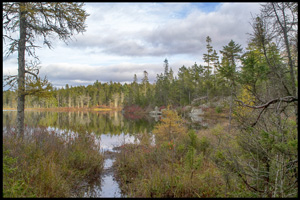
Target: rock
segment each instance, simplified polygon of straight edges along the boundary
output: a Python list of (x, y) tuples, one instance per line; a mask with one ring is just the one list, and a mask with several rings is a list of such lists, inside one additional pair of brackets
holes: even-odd
[(156, 105), (154, 111), (150, 111), (149, 114), (153, 116), (154, 114), (154, 116), (159, 115), (163, 114), (161, 113), (163, 112), (159, 111), (158, 107)]
[(190, 115), (193, 116), (203, 115), (204, 113), (202, 109), (203, 108), (192, 108)]
[(205, 104), (201, 105), (202, 110), (203, 108), (206, 109), (204, 108), (209, 108), (209, 106)]
[(192, 109), (192, 107), (190, 106), (185, 106), (185, 108), (184, 106), (182, 110), (184, 111), (188, 111)]
[(161, 115), (163, 113), (159, 111), (150, 111), (149, 114), (152, 115)]

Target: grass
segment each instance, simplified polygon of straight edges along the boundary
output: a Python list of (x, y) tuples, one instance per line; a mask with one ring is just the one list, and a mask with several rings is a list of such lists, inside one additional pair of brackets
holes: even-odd
[[(189, 131), (183, 128), (179, 118), (176, 113), (168, 112), (164, 114), (164, 119), (160, 124), (156, 126), (153, 132), (156, 138), (155, 145), (151, 145), (151, 142), (142, 139), (140, 143), (122, 145), (119, 153), (114, 164), (117, 170), (117, 178), (120, 183), (122, 191), (129, 197), (209, 197), (227, 197), (228, 193), (224, 173), (215, 163), (213, 158), (215, 153), (215, 148), (218, 146), (219, 140), (223, 140), (225, 124), (219, 124), (214, 127), (203, 132), (196, 132), (192, 130)], [(231, 192), (239, 189), (237, 188), (231, 188)]]
[(116, 160), (115, 165), (118, 170), (118, 177), (121, 183), (121, 189), (130, 197), (220, 197), (224, 189), (224, 182), (221, 173), (211, 160), (209, 160), (203, 148), (201, 151), (201, 141), (198, 141), (199, 145), (196, 149), (191, 146), (188, 135), (183, 142), (176, 144), (179, 147), (175, 147), (170, 143), (164, 143), (160, 146), (147, 146), (140, 144), (126, 144), (122, 146), (121, 151)]
[(9, 130), (3, 133), (3, 197), (70, 197), (74, 195), (74, 191), (79, 190), (80, 183), (84, 180), (92, 176), (99, 176), (103, 168), (103, 162), (104, 158), (95, 142), (93, 137), (82, 132), (75, 137), (71, 137), (66, 135), (59, 135), (54, 132), (49, 132), (44, 128), (31, 129), (27, 127), (24, 137), (20, 137), (15, 134), (14, 130)]
[(220, 198), (257, 197), (260, 195), (248, 189), (243, 181), (229, 166), (233, 164), (229, 152), (241, 152), (236, 138), (239, 133), (236, 129), (232, 129), (230, 133), (228, 131), (228, 121), (221, 120), (213, 126), (199, 131), (189, 130), (185, 128), (181, 118), (173, 111), (168, 110), (163, 113), (163, 117), (160, 123), (154, 127), (153, 133), (155, 137), (155, 144), (151, 143), (150, 137), (148, 133), (140, 133), (138, 138), (141, 138), (138, 143), (130, 144), (125, 144), (120, 147), (120, 152), (117, 154), (114, 166), (116, 170), (116, 177), (119, 182), (122, 192), (128, 197), (162, 197), (167, 198), (174, 197), (184, 198), (188, 197), (207, 198)]
[(91, 110), (96, 111), (112, 111), (112, 108), (94, 108)]

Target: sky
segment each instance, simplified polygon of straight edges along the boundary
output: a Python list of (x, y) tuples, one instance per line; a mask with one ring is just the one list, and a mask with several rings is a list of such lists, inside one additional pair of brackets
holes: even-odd
[[(218, 52), (232, 40), (246, 48), (249, 36), (247, 33), (251, 33), (252, 29), (250, 25), (251, 17), (259, 13), (260, 3), (85, 3), (84, 9), (90, 14), (86, 21), (86, 32), (77, 35), (67, 44), (57, 38), (52, 41), (52, 50), (45, 46), (35, 51), (41, 63), (40, 76), (47, 76), (48, 80), (56, 87), (73, 86), (93, 84), (97, 80), (101, 82), (115, 82), (128, 83), (133, 81), (134, 73), (140, 82), (143, 77), (143, 73), (146, 69), (151, 84), (155, 81), (157, 75), (164, 72), (164, 60), (168, 58), (169, 66), (176, 76), (179, 68), (183, 66), (189, 67), (195, 63), (204, 65), (203, 55), (206, 51), (206, 37), (210, 36), (213, 48)], [(3, 56), (3, 75), (17, 75), (17, 52), (16, 52), (7, 58)]]

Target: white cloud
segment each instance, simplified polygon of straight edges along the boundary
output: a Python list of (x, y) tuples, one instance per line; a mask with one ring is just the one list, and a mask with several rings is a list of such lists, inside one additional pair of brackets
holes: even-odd
[[(246, 48), (247, 34), (252, 31), (249, 22), (252, 14), (258, 13), (260, 6), (256, 3), (226, 3), (218, 4), (170, 3), (86, 3), (85, 8), (90, 15), (87, 19), (87, 31), (82, 34), (76, 35), (74, 40), (70, 41), (68, 45), (58, 40), (53, 41), (53, 49), (49, 50), (45, 47), (36, 51), (41, 61), (41, 73), (46, 75), (55, 86), (73, 85), (92, 83), (97, 80), (102, 82), (107, 81), (131, 82), (135, 73), (141, 79), (145, 69), (149, 74), (150, 80), (154, 81), (156, 74), (163, 72), (163, 62), (166, 57), (175, 74), (182, 65), (189, 66), (195, 63), (202, 64), (203, 53), (207, 50), (205, 40), (208, 35), (212, 38), (212, 46), (218, 51), (232, 39)], [(15, 53), (11, 59), (3, 60), (3, 69), (4, 75), (16, 67), (17, 57)]]
[[(78, 38), (77, 42), (71, 44), (79, 48), (94, 47), (99, 49), (104, 53), (122, 56), (159, 56), (167, 54), (202, 54), (205, 47), (205, 39), (209, 34), (218, 50), (232, 39), (241, 44), (246, 46), (246, 33), (252, 31), (249, 24), (250, 18), (250, 12), (255, 13), (259, 12), (259, 4), (249, 3), (224, 3), (217, 7), (215, 11), (207, 13), (202, 10), (196, 9), (194, 4), (185, 4), (181, 3), (177, 4), (114, 4), (96, 4), (88, 5), (87, 9), (92, 11), (91, 17), (88, 22), (88, 32)], [(97, 13), (94, 17), (92, 13)]]
[(99, 66), (93, 66), (82, 64), (57, 63), (51, 64), (46, 66), (41, 69), (41, 76), (46, 75), (49, 80), (52, 80), (52, 83), (57, 86), (64, 86), (73, 82), (78, 84), (75, 85), (86, 85), (82, 83), (89, 83), (91, 84), (97, 80), (103, 82), (107, 82), (111, 81), (116, 82), (132, 82), (134, 74), (137, 74), (139, 81), (142, 79), (144, 70), (148, 71), (149, 79), (153, 82), (156, 76), (156, 72), (162, 70), (162, 64), (159, 65), (155, 64), (136, 64), (124, 62), (117, 65)]

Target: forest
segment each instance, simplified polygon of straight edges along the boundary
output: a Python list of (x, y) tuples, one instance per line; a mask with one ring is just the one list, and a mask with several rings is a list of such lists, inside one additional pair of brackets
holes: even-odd
[[(121, 84), (116, 82), (102, 83), (96, 80), (93, 85), (71, 87), (67, 83), (65, 87), (60, 89), (51, 87), (47, 92), (47, 96), (30, 95), (26, 96), (26, 102), (25, 106), (28, 108), (54, 108), (65, 107), (88, 108), (100, 106), (107, 106), (113, 108), (137, 105), (143, 108), (148, 107), (152, 108), (170, 105), (177, 107), (183, 107), (187, 105), (199, 105), (203, 98), (208, 99), (205, 101), (215, 101), (226, 98), (234, 97), (246, 103), (255, 102), (259, 102), (258, 99), (272, 99), (268, 94), (272, 94), (272, 90), (275, 90), (277, 94), (272, 95), (274, 99), (290, 94), (294, 91), (295, 77), (285, 71), (290, 70), (287, 59), (285, 55), (285, 51), (280, 51), (273, 41), (262, 46), (256, 42), (261, 38), (253, 38), (244, 51), (240, 45), (231, 40), (220, 52), (221, 62), (218, 55), (211, 45), (212, 39), (207, 35), (206, 42), (207, 53), (203, 55), (206, 65), (182, 66), (175, 75), (166, 58), (162, 64), (162, 69), (163, 73), (158, 74), (154, 83), (149, 83), (147, 70), (143, 71), (143, 77), (139, 80), (135, 73), (131, 84)], [(16, 91), (10, 90), (3, 92), (3, 108), (16, 108), (17, 104), (17, 96)], [(296, 43), (292, 43), (290, 53), (293, 59), (297, 59), (297, 50)], [(293, 74), (297, 75), (297, 67), (295, 61)], [(263, 21), (258, 21), (252, 26), (257, 26)], [(263, 35), (255, 37), (265, 37)]]
[[(25, 106), (28, 108), (54, 108), (65, 107), (88, 108), (100, 106), (107, 106), (113, 108), (130, 106), (135, 105), (139, 106), (143, 108), (148, 107), (153, 108), (156, 106), (164, 106), (171, 105), (177, 107), (182, 107), (193, 103), (197, 103), (197, 99), (204, 97), (215, 100), (220, 98), (224, 98), (230, 95), (230, 91), (231, 85), (230, 80), (226, 78), (225, 72), (221, 72), (225, 65), (225, 62), (231, 59), (234, 66), (236, 62), (241, 61), (246, 55), (242, 55), (242, 48), (232, 40), (227, 44), (222, 52), (223, 58), (223, 64), (219, 64), (219, 57), (211, 45), (211, 39), (208, 35), (206, 39), (207, 45), (207, 54), (202, 55), (207, 65), (205, 66), (195, 64), (187, 67), (183, 65), (179, 70), (177, 74), (174, 73), (168, 62), (167, 58), (163, 61), (162, 68), (163, 73), (158, 74), (154, 83), (149, 83), (148, 74), (146, 70), (143, 73), (143, 77), (139, 80), (135, 73), (131, 84), (122, 84), (110, 81), (109, 83), (101, 83), (97, 79), (93, 85), (72, 87), (67, 84), (64, 88), (59, 89), (51, 87), (47, 92), (47, 97), (31, 95), (26, 97), (27, 98)], [(16, 95), (15, 91), (4, 91), (3, 96), (4, 108), (14, 108), (17, 106)], [(236, 76), (247, 73), (246, 71), (236, 71)], [(34, 88), (28, 88), (29, 91)], [(214, 73), (211, 72), (214, 68)]]
[[(206, 36), (206, 54), (200, 55), (206, 64), (180, 67), (178, 72), (174, 72), (167, 58), (162, 62), (162, 73), (157, 74), (155, 82), (150, 84), (147, 71), (143, 71), (143, 77), (138, 77), (134, 73), (132, 82), (123, 84), (111, 81), (109, 83), (96, 80), (93, 85), (83, 86), (71, 86), (67, 84), (62, 88), (56, 88), (49, 85), (42, 91), (40, 83), (33, 84), (31, 79), (27, 77), (25, 91), (27, 91), (25, 108), (65, 108), (88, 109), (104, 108), (129, 110), (133, 108), (144, 112), (152, 110), (156, 107), (166, 108), (162, 122), (154, 128), (153, 132), (157, 138), (157, 146), (153, 147), (146, 142), (137, 146), (125, 144), (116, 161), (119, 179), (123, 183), (122, 190), (127, 191), (129, 196), (168, 197), (298, 197), (298, 34), (298, 3), (277, 4), (267, 3), (261, 8), (261, 13), (251, 19), (252, 31), (249, 35), (247, 46), (243, 47), (231, 39), (218, 53), (213, 47), (213, 38)], [(180, 115), (174, 111), (189, 106), (197, 107), (205, 105), (213, 107), (219, 112), (225, 111), (228, 123), (203, 131), (187, 130), (184, 126)], [(3, 109), (16, 108), (18, 95), (16, 90), (3, 91)]]
[[(232, 73), (227, 71), (230, 67), (227, 63), (231, 58), (232, 66), (236, 67), (236, 62), (242, 62), (242, 66), (247, 61), (250, 50), (243, 54), (241, 46), (232, 41), (227, 45), (223, 47), (222, 56), (223, 54), (222, 62), (219, 63), (218, 55), (211, 45), (211, 39), (208, 35), (206, 39), (207, 45), (207, 53), (202, 56), (208, 65), (204, 66), (195, 64), (187, 67), (183, 65), (179, 70), (177, 74), (174, 73), (168, 62), (167, 58), (163, 61), (162, 68), (163, 73), (158, 74), (154, 83), (149, 83), (147, 70), (143, 72), (143, 76), (139, 81), (135, 73), (131, 84), (122, 84), (110, 81), (109, 83), (100, 83), (97, 79), (93, 85), (72, 87), (67, 84), (64, 88), (58, 89), (52, 87), (48, 92), (47, 97), (33, 96), (26, 96), (27, 99), (25, 104), (27, 108), (45, 108), (68, 107), (87, 108), (100, 106), (102, 105), (110, 107), (124, 107), (133, 105), (137, 105), (143, 108), (147, 107), (164, 106), (171, 105), (177, 107), (182, 107), (187, 105), (201, 103), (196, 101), (203, 97), (214, 100), (227, 97), (231, 95), (232, 80), (236, 80), (235, 83), (241, 83), (238, 85), (234, 85), (238, 90), (242, 90), (242, 80), (248, 72), (244, 67), (239, 66), (242, 70), (231, 69)], [(15, 108), (17, 105), (16, 96), (16, 92), (12, 91), (4, 91), (3, 96), (3, 104), (4, 108)], [(226, 76), (234, 76), (234, 79), (230, 79)], [(280, 54), (278, 50), (274, 50), (276, 54)], [(267, 73), (264, 67), (261, 71)], [(211, 72), (214, 68), (214, 73)], [(260, 73), (258, 70), (256, 73)]]
[[(140, 82), (135, 74), (134, 74), (132, 83), (121, 84), (115, 82), (103, 83), (96, 81), (93, 85), (72, 87), (67, 84), (64, 88), (58, 89), (56, 88), (50, 89), (48, 98), (36, 96), (26, 96), (26, 108), (50, 108), (65, 107), (88, 108), (100, 106), (107, 106), (112, 108), (129, 106), (133, 105), (137, 105), (143, 108), (147, 107), (164, 106), (170, 105), (175, 106), (184, 106), (189, 105), (198, 98), (206, 96), (210, 98), (215, 98), (227, 97), (230, 93), (230, 87), (228, 82), (218, 74), (212, 74), (208, 68), (200, 65), (195, 64), (189, 67), (183, 66), (180, 68), (176, 77), (169, 65), (168, 60), (165, 59), (162, 69), (164, 73), (158, 74), (155, 82), (151, 84), (148, 80), (148, 74), (146, 70)], [(4, 91), (3, 96), (3, 102), (4, 108), (16, 108), (17, 104), (16, 99), (16, 92), (12, 91)]]

